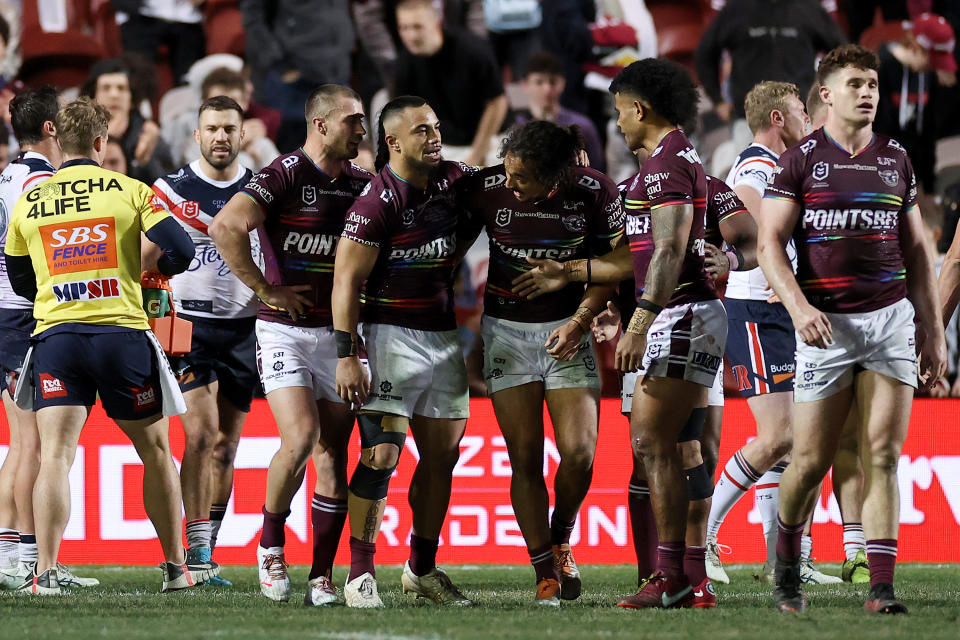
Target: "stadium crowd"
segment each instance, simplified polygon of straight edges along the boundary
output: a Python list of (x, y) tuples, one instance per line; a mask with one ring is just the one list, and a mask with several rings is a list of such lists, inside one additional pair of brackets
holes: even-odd
[[(285, 522), (309, 461), (314, 465), (313, 554), (305, 604), (381, 608), (374, 559), (391, 477), (410, 429), (420, 454), (409, 492), (414, 527), (401, 588), (441, 605), (473, 604), (435, 562), (471, 396), (489, 395), (513, 465), (510, 498), (535, 574), (534, 602), (555, 607), (584, 590), (569, 539), (593, 473), (601, 394), (619, 396), (630, 427), (633, 470), (626, 496), (638, 566), (638, 591), (617, 603), (624, 608), (716, 607), (715, 582), (728, 582), (717, 543), (725, 515), (754, 485), (768, 552), (762, 574), (780, 611), (804, 610), (803, 584), (870, 583), (867, 611), (906, 614), (893, 589), (898, 517), (896, 466), (915, 394), (960, 398), (960, 248), (954, 241), (960, 192), (958, 52), (953, 44), (960, 8), (945, 0), (276, 0), (58, 0), (0, 3), (0, 240), (0, 363), (11, 447), (0, 471), (0, 586), (43, 596), (98, 584), (58, 563), (58, 548), (70, 511), (67, 476), (84, 423), (96, 398), (132, 441), (145, 466), (144, 502), (164, 553), (162, 591), (230, 583), (212, 557), (233, 486), (233, 461), (254, 396), (266, 396), (282, 441), (268, 469), (256, 562), (263, 596), (285, 602), (293, 590), (284, 556)], [(843, 516), (844, 563), (840, 577), (818, 571), (810, 555), (813, 506), (829, 469)], [(728, 460), (718, 460), (724, 395), (746, 397), (758, 435)], [(543, 476), (544, 404), (551, 414), (560, 457), (552, 509)], [(153, 335), (169, 312), (192, 323), (192, 346), (183, 352)], [(331, 581), (334, 556), (349, 517), (350, 571), (341, 590)], [(187, 444), (179, 473), (170, 455), (166, 416), (179, 415)], [(346, 455), (355, 424), (362, 444), (359, 462)]]

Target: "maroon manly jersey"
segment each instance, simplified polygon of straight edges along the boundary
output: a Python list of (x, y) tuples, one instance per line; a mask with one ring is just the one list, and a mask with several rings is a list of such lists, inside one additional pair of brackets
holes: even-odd
[(611, 243), (621, 236), (624, 218), (622, 204), (616, 185), (606, 176), (592, 168), (576, 168), (570, 183), (539, 202), (519, 202), (507, 186), (503, 165), (485, 169), (458, 182), (455, 189), (458, 201), (468, 212), (468, 237), (474, 237), (482, 226), (488, 231), (490, 257), (484, 304), (485, 313), (498, 318), (530, 323), (549, 322), (569, 317), (576, 309), (584, 293), (584, 283), (571, 283), (563, 289), (530, 301), (511, 292), (512, 280), (530, 269), (527, 257), (561, 261), (603, 255), (611, 250)]
[(913, 170), (904, 148), (894, 140), (877, 133), (865, 148), (854, 156), (844, 150), (821, 128), (781, 155), (764, 197), (795, 202), (803, 208), (793, 231), (798, 257), (797, 281), (810, 303), (824, 312), (851, 313), (872, 311), (895, 303), (906, 296), (905, 267), (900, 245), (900, 224), (906, 224), (906, 211), (916, 204), (917, 192)]
[(706, 211), (706, 217), (704, 235), (705, 241), (721, 249), (724, 241), (720, 228), (720, 223), (740, 213), (747, 213), (746, 207), (732, 189), (721, 179), (707, 175), (707, 191), (708, 197)]
[(385, 166), (354, 203), (347, 216), (342, 236), (362, 244), (379, 248), (379, 256), (365, 284), (361, 317), (362, 322), (394, 325), (418, 330), (439, 331), (455, 329), (453, 285), (456, 263), (457, 231), (461, 216), (450, 188), (458, 178), (475, 170), (462, 163), (442, 161), (425, 192), (410, 184), (395, 174), (389, 165)]
[(264, 260), (264, 276), (270, 285), (292, 285), (309, 284), (312, 290), (301, 294), (312, 300), (311, 308), (297, 322), (293, 322), (287, 312), (259, 303), (258, 319), (307, 327), (327, 326), (332, 324), (330, 304), (336, 247), (344, 226), (345, 213), (372, 178), (372, 174), (349, 162), (344, 161), (340, 176), (335, 179), (323, 172), (302, 150), (282, 155), (257, 173), (241, 190), (261, 206), (265, 216), (264, 223), (258, 228)]
[(677, 286), (667, 306), (672, 306), (718, 298), (704, 267), (704, 232), (707, 198), (706, 175), (694, 148), (680, 130), (673, 130), (664, 137), (629, 185), (625, 194), (626, 231), (632, 256), (636, 286), (635, 296), (638, 301), (642, 296), (648, 267), (654, 251), (651, 216), (657, 216), (657, 210), (668, 206), (693, 205), (694, 214)]

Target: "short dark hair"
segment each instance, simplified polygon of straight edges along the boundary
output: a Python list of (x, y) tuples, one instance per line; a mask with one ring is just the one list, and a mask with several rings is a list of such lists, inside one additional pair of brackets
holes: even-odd
[(327, 83), (319, 86), (311, 92), (305, 103), (305, 117), (309, 123), (315, 117), (326, 118), (338, 105), (337, 98), (344, 97), (361, 101), (359, 94), (353, 89), (347, 86), (331, 83)]
[(388, 118), (409, 108), (418, 108), (429, 104), (424, 98), (417, 96), (405, 95), (396, 97), (387, 103), (382, 110), (378, 122), (377, 154), (375, 160), (375, 168), (378, 173), (389, 161), (389, 151), (385, 139), (385, 132), (384, 123)]
[(847, 44), (835, 48), (826, 54), (820, 61), (817, 72), (817, 85), (825, 85), (828, 78), (838, 71), (845, 67), (853, 67), (857, 69), (878, 71), (880, 65), (879, 56), (873, 51), (858, 44)]
[(216, 96), (205, 99), (198, 110), (198, 119), (205, 110), (219, 111), (234, 110), (243, 118), (244, 114), (243, 110), (235, 100), (226, 96)]
[(660, 116), (672, 124), (690, 129), (697, 114), (699, 95), (690, 74), (682, 67), (668, 60), (660, 58), (647, 58), (632, 63), (620, 71), (611, 84), (609, 89), (612, 94), (622, 93), (642, 99)]
[(246, 80), (243, 74), (227, 67), (218, 67), (211, 71), (204, 79), (201, 85), (201, 96), (206, 98), (211, 88), (215, 86), (220, 86), (232, 89), (237, 89), (244, 90), (246, 86)]
[(524, 78), (534, 73), (540, 73), (548, 75), (564, 75), (564, 70), (562, 62), (556, 56), (549, 52), (545, 51), (540, 51), (531, 55), (528, 59), (525, 69)]
[(529, 164), (538, 181), (551, 187), (565, 181), (576, 164), (578, 151), (583, 150), (583, 138), (579, 128), (575, 125), (564, 127), (548, 121), (535, 121), (530, 121), (512, 129), (502, 143), (500, 151), (501, 159), (508, 154)]
[(21, 145), (30, 144), (37, 144), (43, 140), (43, 127), (45, 122), (55, 122), (60, 107), (57, 90), (51, 85), (28, 89), (14, 97), (10, 103), (11, 122), (14, 135)]
[(127, 76), (131, 86), (131, 93), (133, 89), (130, 66), (123, 60), (119, 58), (111, 58), (96, 62), (90, 69), (90, 74), (82, 86), (80, 92), (80, 96), (95, 97), (97, 82), (100, 76), (108, 74), (121, 73)]

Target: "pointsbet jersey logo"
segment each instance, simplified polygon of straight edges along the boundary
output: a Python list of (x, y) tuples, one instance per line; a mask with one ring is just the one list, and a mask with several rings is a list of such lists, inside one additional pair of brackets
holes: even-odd
[(42, 238), (49, 272), (51, 276), (70, 273), (116, 268), (118, 264), (114, 218), (110, 217), (45, 225), (38, 228)]

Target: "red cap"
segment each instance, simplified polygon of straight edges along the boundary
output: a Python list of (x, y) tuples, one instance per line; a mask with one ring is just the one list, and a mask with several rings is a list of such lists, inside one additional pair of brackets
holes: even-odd
[(929, 52), (931, 65), (935, 71), (956, 72), (958, 67), (954, 54), (955, 40), (954, 31), (950, 24), (940, 15), (929, 13), (923, 13), (912, 21), (912, 31), (918, 43)]

